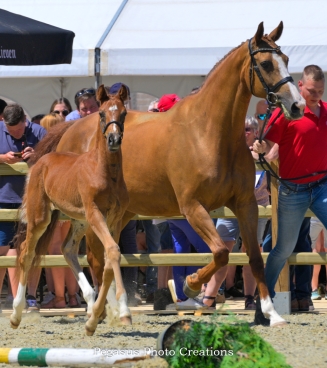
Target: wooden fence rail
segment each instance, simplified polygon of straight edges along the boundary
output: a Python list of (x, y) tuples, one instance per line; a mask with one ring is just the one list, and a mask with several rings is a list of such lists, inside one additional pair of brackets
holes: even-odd
[[(193, 253), (186, 256), (183, 254), (138, 254), (122, 255), (121, 264), (122, 267), (150, 266), (184, 266), (188, 265), (201, 266), (207, 265), (212, 259), (212, 254)], [(327, 253), (293, 253), (288, 260), (289, 265), (311, 265), (318, 264), (322, 265), (327, 264)], [(26, 163), (19, 163), (12, 165), (0, 164), (0, 175), (26, 175), (28, 168)], [(67, 263), (62, 255), (47, 255), (42, 258), (40, 267), (68, 267)], [(246, 253), (231, 253), (229, 256), (229, 265), (246, 265), (249, 261)], [(235, 218), (234, 213), (229, 209), (225, 207), (220, 208), (210, 212), (211, 218)], [(18, 221), (18, 210), (0, 209), (0, 221)], [(12, 256), (0, 257), (0, 268), (15, 267), (16, 257)], [(272, 206), (263, 207), (258, 205), (259, 217), (268, 218), (272, 217)], [(136, 215), (134, 219), (142, 220), (155, 218), (158, 219), (163, 217)], [(89, 267), (85, 256), (79, 256), (79, 262), (82, 267)], [(265, 263), (269, 253), (261, 253)], [(306, 216), (310, 217), (315, 215), (311, 211), (307, 211)], [(183, 216), (175, 216), (170, 219), (183, 219)], [(68, 219), (63, 213), (59, 219)]]

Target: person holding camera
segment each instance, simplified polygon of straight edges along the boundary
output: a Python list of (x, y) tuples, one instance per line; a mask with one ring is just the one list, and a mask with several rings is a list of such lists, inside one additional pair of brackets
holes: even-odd
[[(24, 161), (27, 162), (34, 151), (33, 147), (45, 136), (46, 130), (39, 125), (29, 122), (26, 118), (23, 108), (17, 104), (12, 104), (5, 107), (3, 114), (3, 121), (0, 121), (0, 163), (13, 164)], [(9, 175), (0, 176), (0, 209), (17, 209), (21, 206), (24, 190), (25, 180), (25, 176)], [(0, 256), (6, 255), (11, 256), (17, 254), (16, 249), (11, 249), (13, 245), (12, 240), (16, 232), (16, 223), (9, 221), (0, 221)], [(31, 277), (29, 281), (29, 295), (27, 299), (27, 303), (29, 308), (33, 309), (37, 308), (35, 296), (39, 277), (39, 273)], [(15, 275), (15, 268), (8, 269), (13, 295), (15, 298), (18, 285), (18, 279)], [(6, 269), (0, 269), (0, 293), (1, 291)]]

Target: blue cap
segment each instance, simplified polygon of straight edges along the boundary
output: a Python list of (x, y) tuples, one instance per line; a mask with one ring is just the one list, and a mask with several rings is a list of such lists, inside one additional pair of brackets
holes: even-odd
[(118, 83), (113, 84), (110, 88), (109, 91), (110, 94), (116, 94), (120, 89), (123, 84), (126, 88), (128, 93), (128, 96), (130, 96), (130, 90), (128, 86), (126, 84), (118, 82)]

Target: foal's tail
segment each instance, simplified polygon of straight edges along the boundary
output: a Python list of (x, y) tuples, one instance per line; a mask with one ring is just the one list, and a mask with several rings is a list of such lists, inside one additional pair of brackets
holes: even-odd
[(33, 155), (29, 158), (28, 163), (29, 167), (33, 166), (41, 157), (48, 153), (55, 151), (64, 133), (72, 126), (75, 121), (71, 122), (67, 122), (59, 123), (50, 128), (48, 132), (44, 138), (36, 145)]

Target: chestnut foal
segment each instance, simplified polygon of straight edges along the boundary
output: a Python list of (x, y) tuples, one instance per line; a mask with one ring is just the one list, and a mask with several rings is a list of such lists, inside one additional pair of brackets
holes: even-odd
[[(116, 297), (120, 311), (120, 316), (125, 324), (131, 324), (131, 315), (127, 305), (127, 298), (122, 279), (120, 268), (120, 249), (113, 237), (117, 238), (121, 229), (121, 219), (128, 205), (128, 195), (122, 172), (122, 160), (121, 147), (126, 111), (124, 104), (127, 94), (127, 89), (123, 86), (117, 95), (109, 95), (106, 103), (101, 105), (101, 110), (93, 115), (93, 124), (97, 126), (95, 147), (88, 152), (80, 155), (73, 153), (50, 153), (44, 156), (32, 167), (28, 176), (22, 208), (21, 219), (27, 223), (26, 240), (21, 243), (18, 262), (20, 269), (20, 275), (18, 292), (13, 304), (13, 312), (10, 318), (11, 326), (16, 329), (20, 323), (25, 303), (25, 295), (27, 276), (32, 264), (38, 264), (41, 254), (45, 254), (49, 243), (43, 242), (45, 233), (51, 231), (51, 224), (58, 218), (57, 214), (61, 211), (71, 218), (71, 228), (63, 245), (62, 250), (67, 262), (72, 268), (88, 304), (89, 319), (86, 323), (86, 335), (93, 335), (97, 326), (99, 318), (105, 316), (105, 308), (106, 298), (110, 285), (114, 277), (116, 284)], [(78, 262), (77, 256), (80, 241), (84, 235), (89, 225), (101, 242), (104, 249), (105, 266), (103, 272), (103, 282), (97, 300), (94, 304), (94, 291), (89, 285)]]

